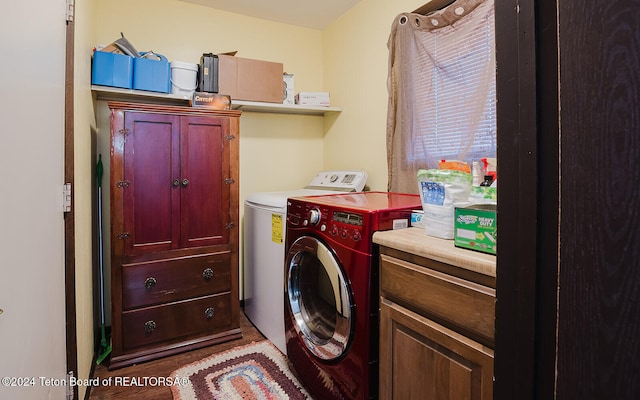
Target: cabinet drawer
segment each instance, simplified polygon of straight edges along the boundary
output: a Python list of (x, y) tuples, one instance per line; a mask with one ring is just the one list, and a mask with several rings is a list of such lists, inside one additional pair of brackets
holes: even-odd
[(127, 264), (122, 267), (122, 297), (124, 310), (204, 296), (229, 291), (231, 287), (230, 264), (230, 254), (224, 254), (164, 260), (132, 264)]
[(427, 316), (442, 324), (469, 336), (492, 348), (494, 344), (495, 290), (487, 287), (385, 255), (381, 255), (380, 288), (383, 295), (410, 309)]
[(179, 302), (132, 311), (124, 312), (122, 316), (123, 347), (125, 351), (165, 341), (174, 342), (185, 340), (191, 337), (202, 336), (206, 334), (211, 334), (231, 328), (231, 306), (229, 294), (221, 294), (188, 301)]

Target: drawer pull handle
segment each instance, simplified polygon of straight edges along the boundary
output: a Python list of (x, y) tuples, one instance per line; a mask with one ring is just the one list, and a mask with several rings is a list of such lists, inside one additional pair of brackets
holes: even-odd
[(177, 187), (181, 184), (180, 183), (179, 179), (175, 179), (172, 181), (172, 185), (175, 187)]
[(205, 316), (208, 320), (209, 319), (213, 318), (214, 314), (214, 308), (212, 307), (210, 307), (205, 310)]
[(182, 181), (182, 185), (183, 187), (187, 187), (189, 183), (189, 180), (185, 178)]
[(154, 331), (156, 329), (157, 325), (155, 321), (151, 320), (149, 321), (147, 321), (144, 325), (145, 331), (146, 333), (150, 333)]
[(146, 289), (150, 289), (154, 287), (155, 286), (157, 282), (156, 278), (152, 277), (148, 277), (145, 281), (145, 285)]
[(214, 277), (214, 273), (212, 269), (213, 268), (206, 268), (203, 272), (203, 278), (208, 281), (209, 280)]

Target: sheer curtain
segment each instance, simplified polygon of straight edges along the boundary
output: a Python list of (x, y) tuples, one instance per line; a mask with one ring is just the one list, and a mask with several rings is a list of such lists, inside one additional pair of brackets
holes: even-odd
[(457, 0), (447, 7), (429, 14), (402, 13), (394, 19), (388, 43), (389, 54), (387, 138), (388, 190), (397, 192), (418, 193), (416, 174), (419, 169), (437, 168), (440, 159), (456, 159), (471, 163), (483, 157), (496, 157), (496, 143), (494, 13), (493, 0)]

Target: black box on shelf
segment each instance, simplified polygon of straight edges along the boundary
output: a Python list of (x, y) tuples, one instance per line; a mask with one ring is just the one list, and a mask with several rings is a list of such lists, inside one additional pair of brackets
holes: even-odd
[(205, 53), (201, 56), (198, 71), (198, 86), (197, 91), (201, 92), (218, 93), (218, 56), (211, 53)]

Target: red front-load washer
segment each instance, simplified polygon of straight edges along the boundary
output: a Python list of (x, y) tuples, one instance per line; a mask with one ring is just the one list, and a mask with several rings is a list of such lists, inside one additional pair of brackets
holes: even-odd
[(378, 264), (371, 236), (376, 231), (408, 227), (412, 210), (421, 208), (419, 195), (381, 192), (353, 193), (289, 198), (287, 204), (285, 263), (285, 330), (287, 354), (294, 369), (309, 392), (318, 400), (343, 399), (377, 399), (378, 389), (379, 299)]

